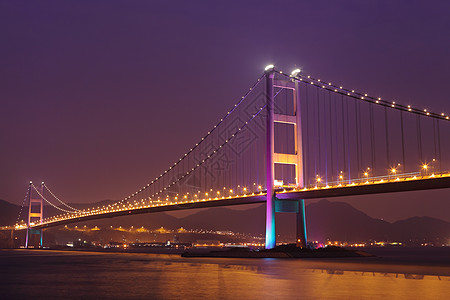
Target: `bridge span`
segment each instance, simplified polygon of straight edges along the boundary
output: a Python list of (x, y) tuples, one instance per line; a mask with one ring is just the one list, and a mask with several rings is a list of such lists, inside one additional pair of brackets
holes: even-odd
[[(268, 65), (254, 84), (206, 134), (158, 176), (119, 201), (106, 206), (83, 210), (68, 205), (53, 194), (43, 182), (39, 189), (30, 182), (27, 196), (28, 210), (27, 221), (20, 221), (20, 215), (14, 228), (18, 230), (27, 229), (27, 242), (30, 234), (40, 235), (42, 246), (42, 229), (76, 222), (136, 214), (222, 206), (262, 203), (266, 203), (266, 248), (270, 249), (276, 246), (275, 212), (296, 212), (297, 222), (297, 247), (306, 247), (305, 200), (313, 199), (446, 188), (450, 188), (450, 161), (445, 155), (450, 152), (450, 141), (448, 137), (450, 116), (376, 97), (327, 81), (305, 75), (298, 68), (289, 74), (276, 70), (273, 65)], [(43, 219), (43, 201), (64, 213)], [(55, 205), (44, 196), (51, 196), (60, 203)]]
[[(277, 200), (293, 201), (327, 198), (343, 197), (374, 194), (401, 192), (425, 190), (450, 188), (450, 174), (444, 174), (440, 175), (432, 175), (416, 179), (408, 178), (396, 181), (392, 181), (352, 183), (339, 186), (298, 189), (276, 189), (276, 195)], [(59, 218), (55, 217), (45, 221), (41, 224), (32, 225), (29, 227), (37, 230), (79, 222), (139, 214), (195, 209), (249, 204), (264, 203), (266, 200), (266, 192), (262, 192), (257, 194), (253, 193), (234, 197), (223, 197), (185, 201), (177, 202), (159, 203), (148, 206), (131, 207), (113, 211), (108, 210), (64, 217)], [(27, 226), (15, 228), (18, 230), (26, 229)]]

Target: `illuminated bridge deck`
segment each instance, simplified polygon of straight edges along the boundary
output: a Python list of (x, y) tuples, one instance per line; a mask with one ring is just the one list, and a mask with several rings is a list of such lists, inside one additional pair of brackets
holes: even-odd
[[(382, 178), (372, 179), (360, 179), (350, 183), (340, 183), (336, 185), (320, 186), (310, 188), (296, 189), (278, 189), (276, 195), (279, 200), (287, 200), (310, 199), (351, 196), (384, 193), (401, 192), (423, 190), (450, 188), (450, 173), (436, 175), (434, 174), (427, 176), (398, 177), (386, 180)], [(36, 229), (41, 229), (68, 224), (76, 222), (138, 214), (202, 208), (261, 203), (266, 202), (266, 192), (261, 192), (242, 195), (191, 200), (172, 202), (164, 202), (145, 205), (130, 205), (114, 208), (111, 207), (52, 217), (43, 220), (42, 224), (34, 224), (29, 227)], [(26, 229), (25, 225), (15, 227), (16, 230)]]

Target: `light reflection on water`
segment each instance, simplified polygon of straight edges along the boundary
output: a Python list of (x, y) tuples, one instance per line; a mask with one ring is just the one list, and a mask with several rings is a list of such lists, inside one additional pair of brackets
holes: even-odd
[(450, 270), (449, 266), (402, 265), (359, 259), (332, 260), (248, 259), (204, 258), (183, 258), (173, 255), (78, 252), (13, 250), (0, 250), (0, 273), (2, 277), (0, 284), (0, 299), (42, 298), (125, 299), (196, 299), (200, 298), (215, 299), (245, 298), (252, 299), (292, 299), (299, 298), (332, 299), (340, 298), (365, 299), (385, 298), (406, 299), (445, 299), (450, 293)]

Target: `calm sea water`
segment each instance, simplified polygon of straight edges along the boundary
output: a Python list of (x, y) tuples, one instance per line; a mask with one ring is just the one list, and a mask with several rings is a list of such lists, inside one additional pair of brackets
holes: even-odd
[(182, 258), (176, 255), (80, 252), (35, 250), (20, 250), (0, 250), (0, 299), (181, 299), (362, 299), (449, 299), (450, 291), (450, 249), (436, 250), (426, 253), (422, 250), (407, 251), (389, 250), (380, 250), (384, 258), (353, 258), (320, 260), (314, 259), (232, 259), (210, 258)]

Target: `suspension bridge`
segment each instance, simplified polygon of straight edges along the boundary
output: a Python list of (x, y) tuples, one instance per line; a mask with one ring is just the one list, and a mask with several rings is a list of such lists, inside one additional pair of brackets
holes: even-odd
[[(22, 207), (28, 207), (28, 217), (22, 221), (22, 209), (15, 225), (8, 228), (16, 230), (27, 230), (26, 247), (31, 236), (38, 236), (42, 246), (42, 231), (46, 228), (75, 222), (135, 214), (256, 203), (266, 203), (266, 248), (272, 248), (276, 246), (275, 221), (275, 212), (288, 212), (297, 214), (297, 246), (306, 247), (307, 240), (304, 201), (310, 199), (445, 188), (450, 188), (450, 158), (445, 155), (450, 148), (449, 115), (398, 103), (342, 87), (333, 83), (305, 75), (298, 69), (289, 74), (276, 70), (273, 65), (268, 65), (264, 73), (219, 121), (183, 155), (158, 176), (135, 191), (113, 204), (81, 210), (67, 204), (59, 198), (43, 182), (39, 187), (30, 182)], [(43, 208), (44, 202), (61, 211), (59, 215), (44, 217)]]

